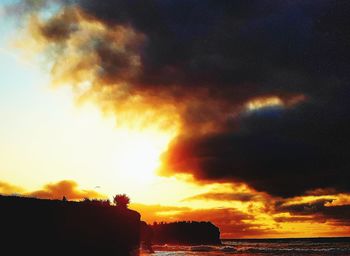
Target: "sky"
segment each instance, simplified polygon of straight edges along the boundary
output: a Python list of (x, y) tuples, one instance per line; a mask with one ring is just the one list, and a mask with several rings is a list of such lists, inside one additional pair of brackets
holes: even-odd
[(0, 71), (0, 193), (60, 199), (65, 195), (70, 201), (86, 198), (109, 198), (118, 193), (127, 193), (132, 200), (131, 208), (139, 211), (145, 221), (209, 220), (220, 227), (222, 238), (350, 236), (349, 114), (350, 110), (348, 101), (350, 42), (348, 34), (350, 3), (339, 0), (295, 1), (254, 0), (244, 1), (149, 0), (145, 1), (41, 0), (12, 1), (6, 0), (0, 3)]

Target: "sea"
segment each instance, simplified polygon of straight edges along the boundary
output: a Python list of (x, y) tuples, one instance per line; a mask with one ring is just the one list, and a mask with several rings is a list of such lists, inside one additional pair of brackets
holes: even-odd
[(304, 256), (323, 256), (327, 255), (346, 256), (350, 256), (350, 237), (346, 238), (325, 238), (277, 239), (232, 239), (222, 240), (223, 246), (213, 246), (201, 245), (197, 246), (153, 245), (154, 254), (143, 250), (140, 255), (143, 256), (183, 256), (187, 255), (192, 256), (219, 256), (223, 255), (248, 256), (269, 256), (273, 255), (288, 256), (294, 256), (299, 255)]

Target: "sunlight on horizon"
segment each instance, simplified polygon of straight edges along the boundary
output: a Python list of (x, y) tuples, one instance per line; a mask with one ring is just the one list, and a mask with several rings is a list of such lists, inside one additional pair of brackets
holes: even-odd
[[(10, 48), (6, 48), (1, 54), (6, 62), (4, 68), (8, 69), (7, 76), (2, 77), (4, 87), (0, 88), (4, 98), (0, 112), (3, 124), (0, 128), (0, 150), (4, 153), (0, 155), (1, 168), (0, 172), (2, 180), (18, 186), (25, 191), (38, 190), (45, 184), (62, 180), (76, 180), (84, 191), (94, 189), (100, 193), (110, 197), (117, 193), (126, 193), (131, 197), (132, 202), (155, 203), (166, 203), (170, 201), (175, 205), (189, 195), (197, 193), (206, 189), (174, 177), (160, 177), (155, 173), (160, 164), (160, 155), (166, 150), (169, 143), (176, 135), (178, 128), (174, 120), (170, 127), (164, 127), (162, 122), (147, 122), (137, 122), (140, 115), (119, 115), (111, 111), (102, 111), (95, 102), (87, 100), (82, 102), (75, 100), (74, 92), (67, 86), (50, 87), (48, 74), (28, 59), (24, 59)], [(14, 70), (23, 73), (22, 77), (13, 75)], [(169, 193), (169, 191), (178, 191), (178, 193)]]
[[(29, 190), (40, 188), (45, 183), (68, 179), (77, 180), (83, 189), (92, 189), (96, 186), (101, 186), (100, 192), (109, 196), (119, 192), (125, 192), (131, 194), (134, 200), (141, 201), (144, 194), (140, 187), (146, 188), (157, 181), (155, 172), (160, 163), (160, 154), (166, 150), (168, 144), (175, 134), (174, 130), (160, 130), (158, 126), (138, 127), (127, 127), (128, 120), (124, 120), (122, 125), (116, 124), (116, 116), (112, 113), (103, 113), (97, 106), (90, 102), (79, 104), (74, 100), (73, 92), (67, 87), (49, 88), (47, 75), (40, 68), (22, 59), (9, 48), (1, 52), (1, 56), (7, 60), (5, 68), (9, 70), (6, 76), (2, 76), (2, 98), (0, 116), (4, 122), (0, 129), (0, 149), (2, 153), (0, 157), (1, 168), (0, 172), (3, 180), (16, 184)], [(23, 76), (14, 76), (12, 71), (22, 72)], [(27, 85), (22, 89), (16, 89), (19, 85)], [(7, 98), (14, 99), (10, 102)]]

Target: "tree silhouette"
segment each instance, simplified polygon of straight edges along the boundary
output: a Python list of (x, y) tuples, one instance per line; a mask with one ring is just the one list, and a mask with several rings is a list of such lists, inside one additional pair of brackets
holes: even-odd
[(116, 205), (118, 207), (127, 209), (125, 208), (127, 208), (129, 203), (130, 203), (130, 198), (125, 194), (118, 194), (114, 196), (113, 201)]

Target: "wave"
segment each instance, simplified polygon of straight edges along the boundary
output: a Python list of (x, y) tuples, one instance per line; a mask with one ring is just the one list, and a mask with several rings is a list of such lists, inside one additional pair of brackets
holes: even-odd
[(211, 251), (215, 250), (215, 248), (210, 246), (207, 246), (202, 245), (198, 246), (193, 246), (189, 249), (192, 251), (208, 252)]
[(256, 253), (306, 253), (304, 254), (311, 253), (330, 253), (337, 254), (350, 253), (350, 248), (243, 248), (238, 250), (239, 252)]
[(188, 252), (199, 253), (203, 253), (197, 255), (207, 255), (206, 253), (225, 253), (241, 254), (240, 253), (256, 255), (257, 254), (284, 255), (305, 255), (309, 254), (316, 255), (350, 255), (350, 247), (347, 245), (339, 245), (337, 248), (333, 243), (333, 246), (325, 247), (305, 247), (305, 245), (300, 247), (296, 246), (290, 247), (290, 245), (287, 247), (282, 246), (282, 244), (275, 244), (274, 246), (270, 246), (255, 244), (256, 245), (244, 246), (235, 246), (229, 245), (217, 246), (199, 245), (195, 246), (175, 245), (156, 245), (152, 248), (157, 251), (168, 252), (181, 252), (185, 253)]

